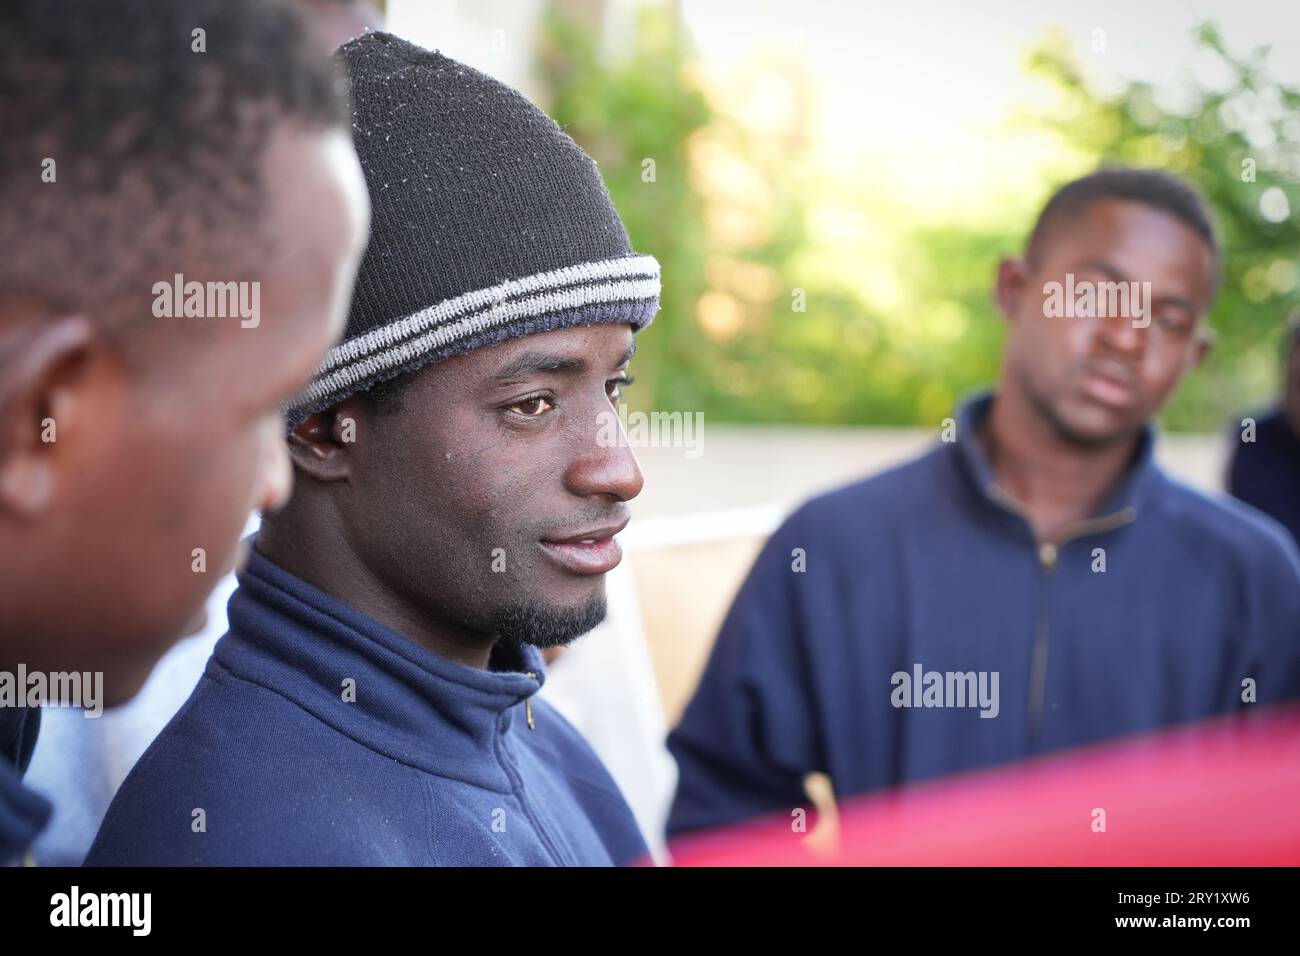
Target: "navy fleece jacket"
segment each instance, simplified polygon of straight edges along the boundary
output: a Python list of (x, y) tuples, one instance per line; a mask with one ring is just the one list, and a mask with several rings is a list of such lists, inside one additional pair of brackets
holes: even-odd
[(48, 823), (53, 813), (53, 805), (43, 796), (23, 785), (22, 777), (30, 763), (40, 726), (41, 712), (39, 707), (2, 707), (0, 711), (0, 866), (16, 864)]
[(1229, 471), (1229, 490), (1233, 495), (1272, 517), (1286, 528), (1300, 545), (1300, 438), (1279, 409), (1258, 417), (1256, 433), (1252, 442), (1238, 441), (1238, 430), (1233, 431), (1233, 454)]
[[(1214, 501), (1166, 477), (1152, 461), (1152, 434), (1146, 433), (1133, 468), (1094, 519), (1076, 526), (1055, 545), (1040, 545), (1016, 505), (998, 486), (978, 443), (977, 430), (993, 399), (986, 394), (962, 408), (956, 438), (913, 462), (806, 503), (769, 540), (728, 613), (699, 687), (668, 743), (681, 775), (668, 826), (670, 835), (808, 804), (801, 782), (809, 771), (828, 774), (838, 797), (1024, 758), (1044, 752), (1300, 696), (1300, 555), (1278, 524), (1230, 499)], [(973, 700), (982, 671), (987, 691), (998, 676), (996, 710)], [(943, 676), (943, 694), (926, 695), (930, 672)], [(1254, 682), (1255, 703), (1243, 703), (1247, 679)]]
[(497, 649), (489, 671), (450, 662), (310, 586), (254, 552), (229, 605), (230, 631), (219, 641), (194, 693), (136, 765), (115, 796), (85, 865), (609, 865), (629, 862), (647, 852), (638, 827), (617, 786), (584, 739), (550, 706), (534, 697), (545, 678), (536, 648)]

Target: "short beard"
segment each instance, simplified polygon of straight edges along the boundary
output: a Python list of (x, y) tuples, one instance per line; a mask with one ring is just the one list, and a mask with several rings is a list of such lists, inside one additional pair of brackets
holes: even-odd
[(585, 605), (577, 608), (563, 608), (534, 604), (505, 606), (494, 611), (491, 627), (499, 642), (516, 646), (527, 644), (540, 648), (549, 648), (566, 646), (601, 623), (607, 614), (606, 597), (601, 594), (592, 597)]
[(1058, 412), (1052, 400), (1038, 390), (1028, 374), (1022, 370), (1019, 375), (1022, 390), (1032, 406), (1060, 441), (1086, 451), (1098, 451), (1131, 438), (1137, 429), (1122, 430), (1108, 435), (1094, 436), (1083, 433), (1071, 427)]

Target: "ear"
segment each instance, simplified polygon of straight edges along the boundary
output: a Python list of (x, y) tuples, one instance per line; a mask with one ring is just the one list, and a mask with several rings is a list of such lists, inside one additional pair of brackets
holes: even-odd
[(1008, 321), (1014, 323), (1023, 299), (1031, 270), (1024, 259), (1004, 257), (999, 261), (996, 278), (995, 297), (1000, 310)]
[(99, 338), (94, 325), (83, 316), (65, 316), (52, 320), (40, 318), (13, 332), (8, 342), (0, 340), (0, 511), (30, 520), (51, 509), (58, 494), (59, 463), (72, 457), (59, 455), (83, 425), (87, 406), (93, 404), (86, 393), (90, 386), (86, 373)]
[(319, 481), (347, 480), (356, 443), (360, 411), (356, 399), (350, 399), (333, 408), (310, 415), (295, 428), (288, 437), (290, 456), (296, 469)]
[(1213, 349), (1217, 339), (1215, 331), (1207, 325), (1202, 325), (1192, 344), (1188, 358), (1187, 372), (1202, 365)]

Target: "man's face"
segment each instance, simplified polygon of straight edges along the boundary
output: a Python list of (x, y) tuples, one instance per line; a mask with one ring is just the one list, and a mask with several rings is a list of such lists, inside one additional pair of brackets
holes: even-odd
[[(30, 559), (44, 569), (37, 582), (45, 612), (19, 639), (16, 659), (51, 670), (103, 670), (107, 704), (121, 703), (137, 691), (160, 656), (200, 614), (212, 586), (234, 565), (239, 535), (251, 509), (274, 509), (286, 500), (292, 482), (278, 407), (303, 385), (341, 330), (368, 226), (368, 203), (360, 170), (345, 132), (278, 132), (267, 157), (267, 221), (248, 225), (269, 235), (276, 250), (256, 275), (185, 275), (187, 279), (260, 281), (260, 322), (243, 328), (240, 318), (136, 318), (157, 325), (158, 345), (146, 345), (132, 370), (114, 354), (95, 354), (81, 379), (72, 411), (59, 425), (58, 443), (64, 448), (54, 500), (42, 524), (33, 527)], [(204, 323), (203, 329), (180, 330), (178, 323)]]
[[(1061, 219), (1049, 229), (1036, 253), (1037, 262), (1004, 262), (999, 275), (998, 299), (1011, 324), (1005, 359), (1009, 377), (1061, 438), (1078, 445), (1099, 446), (1130, 438), (1162, 406), (1183, 375), (1202, 360), (1209, 344), (1203, 321), (1213, 299), (1213, 263), (1210, 248), (1196, 232), (1174, 216), (1136, 202), (1103, 200), (1092, 203), (1081, 215)], [(1075, 304), (1084, 304), (1078, 291), (1090, 285), (1097, 293), (1092, 316), (1052, 317), (1048, 283), (1058, 283), (1065, 300), (1072, 274)], [(1117, 282), (1129, 283), (1123, 295), (1110, 296)]]
[(641, 492), (642, 476), (613, 409), (633, 351), (633, 335), (627, 325), (598, 325), (545, 332), (488, 347), (426, 367), (403, 389), (397, 411), (374, 412), (361, 397), (344, 403), (337, 414), (356, 418), (356, 435), (341, 507), (350, 544), (386, 595), (385, 621), (401, 629), (408, 619), (472, 647), (496, 637), (548, 646), (564, 644), (593, 627), (604, 616), (604, 574), (619, 562), (622, 552), (613, 537), (629, 520), (627, 502)]

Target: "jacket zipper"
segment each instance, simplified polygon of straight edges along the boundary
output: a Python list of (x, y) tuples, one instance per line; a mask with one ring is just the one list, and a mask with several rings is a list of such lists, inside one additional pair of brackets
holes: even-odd
[[(1031, 660), (1030, 691), (1028, 701), (1029, 741), (1031, 752), (1037, 742), (1044, 707), (1050, 637), (1047, 578), (1053, 574), (1057, 565), (1061, 548), (1069, 542), (1080, 537), (1104, 533), (1131, 523), (1136, 517), (1136, 509), (1130, 505), (1118, 511), (1102, 517), (1076, 522), (1070, 525), (1052, 541), (1038, 542), (1038, 560), (1043, 573), (1039, 616), (1036, 624), (1034, 645)], [(990, 496), (1031, 525), (1028, 515), (1014, 498), (994, 483), (987, 489)]]
[[(529, 805), (522, 778), (518, 773), (513, 761), (506, 752), (507, 743), (503, 736), (499, 746), (500, 758), (513, 784), (517, 798), (525, 815), (529, 820), (544, 846), (548, 849), (559, 866), (578, 866), (578, 860), (562, 853), (549, 832)], [(535, 728), (531, 707), (531, 696), (524, 699), (527, 722), (529, 729)], [(536, 672), (526, 672), (530, 678), (536, 678)]]
[(501, 758), (513, 785), (515, 794), (522, 810), (537, 834), (540, 841), (551, 854), (557, 866), (567, 866), (576, 865), (577, 860), (571, 861), (562, 854), (552, 838), (532, 809), (526, 796), (524, 784), (513, 763), (505, 752), (505, 740), (501, 744)]
[[(535, 729), (535, 725), (533, 715), (531, 703), (531, 695), (525, 699), (525, 710), (527, 727), (531, 730)], [(535, 679), (537, 676), (535, 672), (527, 672), (527, 677)]]

